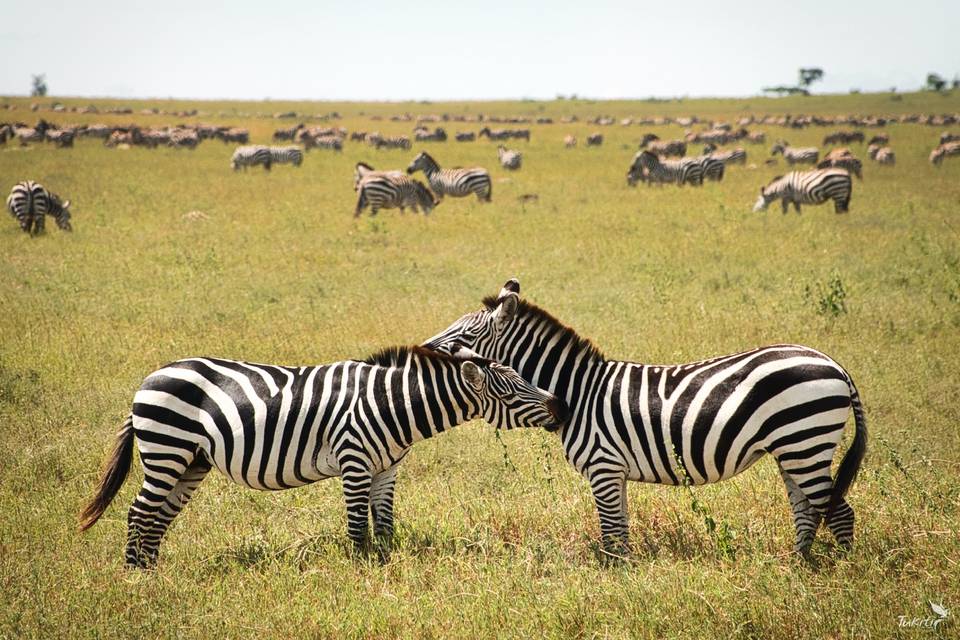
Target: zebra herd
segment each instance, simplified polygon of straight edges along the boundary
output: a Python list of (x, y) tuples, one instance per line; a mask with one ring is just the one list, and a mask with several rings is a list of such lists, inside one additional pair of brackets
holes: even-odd
[[(802, 345), (774, 345), (687, 364), (664, 366), (609, 360), (589, 341), (539, 307), (520, 299), (520, 283), (510, 279), (497, 296), (484, 299), (482, 309), (465, 315), (418, 347), (388, 348), (368, 358), (307, 367), (287, 367), (211, 358), (192, 358), (168, 364), (146, 377), (138, 390), (92, 499), (80, 513), (80, 528), (85, 531), (99, 519), (123, 485), (137, 447), (145, 477), (129, 510), (125, 562), (135, 568), (155, 565), (161, 538), (213, 467), (238, 484), (260, 490), (288, 489), (332, 477), (342, 477), (348, 536), (359, 549), (369, 549), (371, 516), (375, 541), (388, 546), (393, 532), (393, 499), (398, 465), (414, 443), (480, 416), (496, 428), (535, 427), (558, 433), (568, 462), (589, 482), (599, 517), (605, 554), (618, 557), (629, 554), (626, 481), (696, 486), (730, 479), (769, 453), (777, 462), (793, 512), (796, 553), (807, 554), (823, 522), (843, 549), (853, 543), (854, 513), (845, 498), (865, 454), (867, 434), (862, 406), (853, 380), (843, 367), (825, 355)], [(829, 471), (851, 409), (854, 416), (854, 438), (834, 478)]]

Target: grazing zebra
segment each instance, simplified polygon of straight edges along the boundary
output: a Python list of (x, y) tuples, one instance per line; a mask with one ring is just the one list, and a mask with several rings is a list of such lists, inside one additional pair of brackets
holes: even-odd
[(885, 133), (881, 133), (873, 136), (868, 142), (868, 147), (875, 145), (880, 146), (884, 146), (889, 144), (889, 134)]
[(632, 187), (640, 180), (646, 181), (649, 185), (655, 183), (659, 184), (668, 182), (680, 185), (689, 184), (696, 186), (703, 185), (703, 167), (699, 161), (693, 158), (683, 158), (679, 160), (662, 160), (649, 150), (645, 150), (637, 153), (627, 174), (628, 185)]
[(845, 147), (831, 150), (817, 166), (821, 169), (832, 167), (836, 167), (845, 169), (862, 181), (862, 162), (854, 156), (848, 148)]
[(399, 208), (402, 214), (408, 205), (417, 213), (421, 207), (427, 216), (438, 203), (437, 199), (423, 183), (398, 172), (384, 172), (370, 171), (357, 181), (356, 186), (358, 197), (354, 217), (359, 217), (367, 206), (371, 206), (371, 216), (376, 215), (379, 209)]
[(960, 156), (960, 142), (955, 141), (942, 144), (932, 151), (929, 158), (930, 162), (936, 166), (940, 165), (945, 157)]
[(455, 137), (456, 141), (461, 142), (471, 142), (476, 140), (476, 134), (473, 132), (456, 132)]
[(245, 144), (249, 143), (249, 129), (233, 127), (222, 130), (218, 130), (214, 136), (219, 138), (225, 143), (233, 142), (241, 144)]
[(175, 148), (187, 148), (193, 150), (198, 146), (201, 140), (197, 132), (192, 130), (181, 129), (177, 129), (170, 132), (168, 145)]
[(522, 161), (522, 155), (519, 151), (507, 149), (502, 145), (498, 145), (498, 159), (503, 167), (509, 170), (516, 170), (520, 169)]
[(329, 149), (336, 151), (342, 151), (343, 147), (343, 138), (333, 135), (326, 135), (324, 136), (306, 136), (300, 139), (304, 142), (304, 148), (307, 150), (314, 148)]
[(406, 136), (385, 136), (379, 135), (375, 136), (371, 135), (368, 138), (369, 141), (372, 137), (372, 142), (377, 149), (385, 148), (392, 149), (398, 149), (409, 150), (412, 146), (410, 139)]
[(576, 147), (577, 143), (577, 138), (572, 135), (566, 135), (563, 140), (564, 144), (566, 148), (572, 148)]
[(360, 183), (364, 178), (376, 176), (391, 175), (401, 177), (405, 176), (404, 171), (396, 170), (380, 171), (376, 170), (370, 165), (364, 162), (359, 162), (355, 165), (354, 182), (354, 191), (358, 191)]
[(274, 164), (290, 163), (298, 167), (302, 164), (303, 158), (303, 153), (297, 146), (285, 146), (281, 147), (268, 147), (273, 165)]
[(415, 132), (415, 141), (428, 141), (445, 142), (448, 137), (444, 129), (440, 127), (438, 127), (432, 132), (425, 128), (418, 128)]
[(739, 164), (743, 165), (746, 163), (747, 155), (746, 151), (742, 147), (726, 150), (718, 150), (714, 144), (706, 144), (702, 153), (722, 162), (726, 165), (733, 164)]
[(48, 129), (45, 134), (46, 140), (54, 143), (59, 148), (74, 147), (75, 131), (71, 130), (58, 130)]
[(479, 132), (478, 137), (482, 137), (487, 136), (491, 140), (505, 140), (510, 139), (512, 135), (510, 130), (496, 129), (492, 130), (488, 127), (483, 127)]
[(826, 136), (823, 141), (824, 146), (836, 144), (848, 144), (852, 142), (858, 142), (862, 144), (865, 139), (864, 133), (860, 131), (838, 131)]
[(301, 123), (291, 128), (277, 129), (273, 134), (273, 140), (277, 141), (284, 140), (295, 140), (299, 131), (305, 127), (305, 125)]
[(940, 137), (940, 145), (946, 144), (952, 142), (956, 142), (960, 141), (960, 134), (958, 134), (947, 132), (943, 132)]
[(72, 231), (70, 207), (70, 201), (61, 201), (60, 197), (48, 191), (40, 184), (31, 180), (27, 180), (14, 185), (6, 201), (7, 208), (12, 216), (16, 218), (22, 230), (32, 236), (42, 233), (45, 227), (45, 215), (53, 216), (58, 227), (65, 231)]
[(658, 156), (671, 157), (681, 157), (685, 155), (687, 150), (687, 145), (685, 141), (681, 140), (659, 141), (661, 140), (646, 140), (649, 135), (645, 137), (646, 142), (641, 143), (641, 149), (645, 149)]
[(714, 181), (722, 181), (725, 170), (725, 165), (722, 160), (715, 158), (712, 155), (708, 154), (691, 158), (700, 164), (703, 175), (703, 179)]
[(262, 145), (239, 146), (234, 152), (231, 158), (231, 166), (235, 172), (241, 168), (245, 170), (251, 166), (262, 165), (265, 170), (269, 171), (273, 162), (270, 148)]
[(790, 147), (786, 141), (778, 141), (771, 149), (771, 156), (782, 154), (787, 163), (791, 165), (798, 163), (803, 163), (816, 164), (819, 159), (819, 151), (816, 147), (798, 148)]
[(888, 146), (882, 146), (878, 143), (875, 143), (868, 146), (868, 154), (870, 158), (882, 165), (894, 165), (896, 162), (895, 155), (892, 149)]
[(407, 168), (407, 173), (411, 174), (418, 170), (422, 170), (427, 178), (431, 189), (436, 195), (440, 199), (448, 195), (452, 197), (467, 197), (473, 192), (481, 202), (491, 202), (492, 194), (492, 181), (487, 170), (479, 167), (463, 168), (441, 169), (437, 162), (426, 152), (420, 152)]
[(848, 172), (840, 167), (805, 171), (795, 171), (782, 176), (777, 176), (767, 185), (761, 188), (760, 195), (753, 208), (754, 212), (764, 211), (775, 200), (780, 199), (782, 203), (782, 212), (786, 215), (790, 202), (794, 204), (797, 213), (801, 213), (801, 204), (821, 204), (832, 198), (836, 213), (847, 213), (852, 193), (852, 181)]
[(603, 142), (604, 137), (602, 133), (597, 132), (587, 136), (586, 141), (586, 146), (601, 146)]
[[(485, 298), (484, 309), (464, 316), (424, 344), (440, 350), (467, 349), (511, 366), (527, 379), (566, 400), (571, 418), (561, 427), (560, 436), (567, 459), (590, 483), (599, 516), (605, 551), (618, 555), (628, 548), (626, 480), (673, 485), (702, 484), (725, 480), (743, 471), (768, 452), (777, 461), (792, 506), (796, 531), (795, 551), (807, 552), (823, 518), (841, 546), (849, 547), (853, 541), (854, 513), (844, 498), (860, 466), (866, 449), (867, 431), (860, 399), (850, 375), (832, 359), (810, 348), (796, 345), (773, 345), (693, 363), (666, 366), (607, 360), (593, 344), (540, 308), (519, 299), (519, 282), (511, 279), (496, 298)], [(830, 465), (852, 406), (856, 426), (852, 444), (832, 480)]]
[(285, 367), (209, 358), (194, 358), (173, 362), (147, 376), (135, 396), (132, 409), (117, 436), (116, 443), (94, 496), (80, 514), (80, 531), (88, 529), (99, 519), (119, 491), (131, 466), (134, 443), (139, 451), (144, 476), (143, 485), (128, 512), (128, 534), (125, 552), (126, 565), (143, 568), (156, 564), (161, 538), (209, 471), (214, 467), (234, 482), (258, 490), (277, 490), (298, 487), (332, 477), (342, 477), (349, 537), (360, 548), (366, 544), (371, 509), (376, 537), (389, 541), (393, 531), (393, 497), (397, 466), (413, 444), (480, 416), (497, 428), (542, 426), (555, 429), (568, 417), (564, 401), (525, 382), (517, 373), (507, 367), (479, 358), (456, 358), (418, 347), (387, 349), (363, 361), (345, 361), (321, 366)]

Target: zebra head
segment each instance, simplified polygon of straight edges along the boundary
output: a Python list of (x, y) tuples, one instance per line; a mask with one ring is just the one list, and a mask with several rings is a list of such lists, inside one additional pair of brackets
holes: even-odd
[(786, 141), (780, 141), (775, 142), (771, 149), (771, 156), (774, 156), (778, 154), (783, 154), (788, 144)]
[(408, 174), (412, 174), (419, 170), (426, 172), (429, 167), (436, 164), (426, 151), (419, 153), (410, 164), (406, 170)]
[(767, 186), (761, 187), (759, 196), (753, 208), (753, 212), (758, 212), (765, 211), (771, 202), (773, 202), (778, 196), (776, 192), (770, 189), (771, 185), (783, 176), (776, 176)]
[(469, 358), (461, 364), (461, 373), (466, 384), (478, 397), (482, 417), (497, 429), (506, 429), (532, 427), (542, 427), (549, 431), (557, 431), (569, 417), (569, 409), (563, 400), (546, 391), (534, 386), (525, 380), (512, 368), (478, 358), (473, 351), (455, 346), (452, 352), (455, 357)]
[(499, 338), (515, 318), (520, 304), (520, 286), (518, 280), (512, 279), (505, 283), (492, 307), (466, 314), (442, 331), (425, 342), (422, 346), (445, 353), (452, 353), (457, 349), (467, 349), (477, 353), (482, 357), (494, 360), (502, 360), (497, 351)]

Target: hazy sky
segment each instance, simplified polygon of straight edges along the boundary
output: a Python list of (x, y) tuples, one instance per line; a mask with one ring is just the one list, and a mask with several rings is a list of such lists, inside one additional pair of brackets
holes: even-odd
[(0, 0), (0, 95), (28, 94), (31, 73), (45, 72), (52, 95), (264, 99), (347, 99), (370, 100), (554, 97), (558, 94), (603, 98), (663, 96), (753, 95), (764, 85), (794, 83), (799, 66), (820, 66), (827, 74), (815, 91), (916, 89), (931, 70), (951, 79), (960, 72), (960, 0), (913, 0), (906, 2), (851, 0), (780, 2), (773, 0), (703, 1), (699, 0), (536, 2), (491, 0), (464, 2), (391, 1), (317, 2), (291, 0), (212, 2), (169, 0), (154, 2), (99, 0), (71, 3), (60, 0)]

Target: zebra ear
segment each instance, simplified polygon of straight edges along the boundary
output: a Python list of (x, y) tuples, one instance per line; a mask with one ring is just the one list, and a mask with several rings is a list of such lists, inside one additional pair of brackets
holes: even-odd
[(479, 354), (472, 350), (461, 345), (453, 345), (450, 350), (450, 355), (457, 359), (461, 359), (482, 358)]
[(461, 366), (461, 372), (466, 382), (477, 391), (480, 391), (483, 387), (485, 383), (485, 374), (477, 364), (471, 361), (464, 361)]
[(517, 312), (519, 304), (519, 295), (515, 293), (509, 293), (499, 298), (499, 304), (494, 314), (494, 320), (496, 331), (499, 332), (503, 330), (509, 322), (513, 320)]
[(64, 209), (68, 209), (70, 206), (70, 200), (66, 200), (63, 204), (62, 206)]
[(503, 286), (498, 296), (498, 300), (502, 298), (507, 295), (512, 294), (519, 296), (520, 292), (520, 284), (517, 278), (510, 278)]

